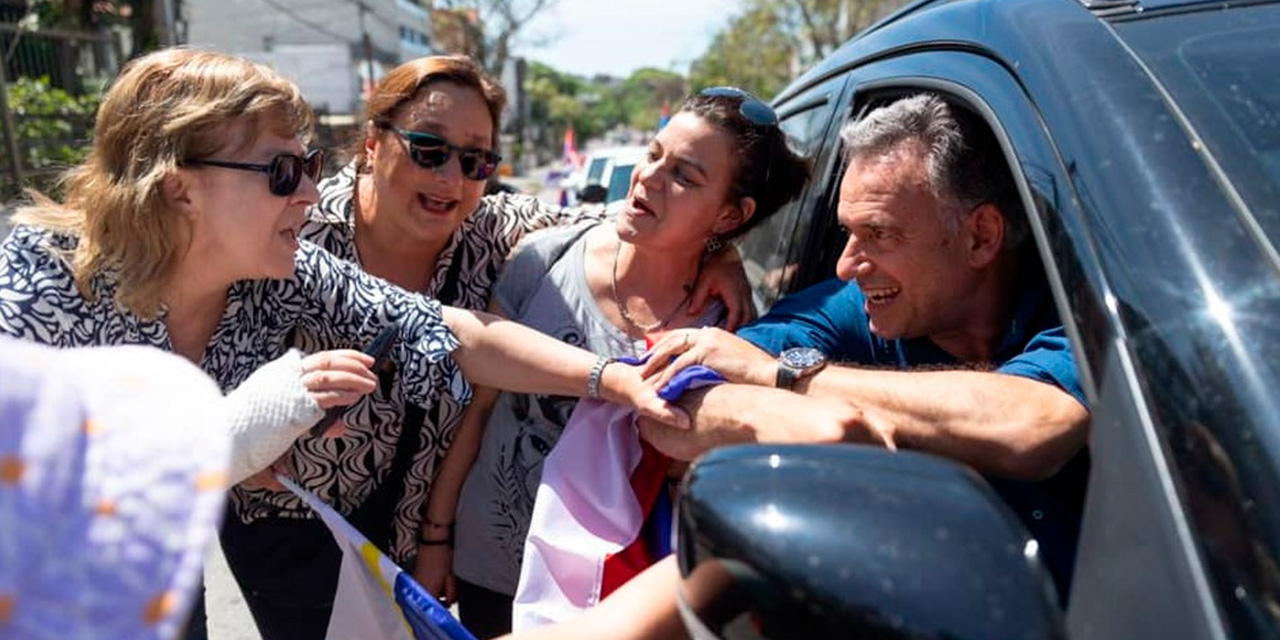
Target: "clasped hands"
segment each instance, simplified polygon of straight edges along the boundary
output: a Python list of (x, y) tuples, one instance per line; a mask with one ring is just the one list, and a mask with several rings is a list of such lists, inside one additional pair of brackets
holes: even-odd
[(683, 329), (669, 332), (654, 344), (649, 353), (650, 357), (641, 368), (640, 375), (656, 389), (662, 389), (680, 370), (696, 364), (701, 364), (715, 370), (729, 382), (765, 386), (773, 386), (777, 371), (777, 362), (775, 358), (746, 340), (722, 329), (711, 327)]

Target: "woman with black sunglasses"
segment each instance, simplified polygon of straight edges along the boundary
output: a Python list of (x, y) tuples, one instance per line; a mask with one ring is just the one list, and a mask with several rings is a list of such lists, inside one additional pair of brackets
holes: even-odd
[[(603, 217), (603, 208), (567, 210), (542, 203), (532, 196), (509, 194), (484, 195), (486, 182), (497, 171), (499, 119), (507, 100), (503, 89), (466, 56), (432, 56), (409, 61), (389, 71), (366, 102), (363, 134), (352, 149), (353, 161), (319, 185), (320, 201), (310, 209), (300, 236), (371, 273), (409, 290), (427, 294), (445, 304), (476, 310), (486, 310), (492, 287), (510, 251), (529, 231)], [(303, 438), (289, 451), (288, 460), (358, 528), (444, 601), (453, 601), (451, 527), (459, 490), (480, 442), (478, 430), (458, 431), (463, 406), (444, 382), (432, 392), (443, 400), (429, 413), (408, 403), (401, 375), (386, 370), (378, 391), (344, 418), (361, 439), (345, 438), (341, 450), (324, 441)], [(233, 510), (253, 517), (229, 518), (222, 537), (227, 556), (257, 612), (278, 611), (282, 620), (309, 615), (326, 619), (338, 560), (327, 529), (303, 516), (304, 509), (286, 495), (241, 486), (232, 491)], [(709, 296), (726, 299), (730, 325), (739, 324), (754, 313), (749, 289), (735, 252), (717, 253), (685, 311), (697, 312)], [(308, 352), (336, 346), (313, 333), (298, 332), (293, 343)]]
[[(124, 67), (99, 108), (90, 156), (66, 175), (64, 202), (42, 198), (15, 217), (16, 227), (0, 246), (0, 333), (59, 346), (142, 344), (173, 351), (200, 365), (226, 392), (256, 381), (269, 387), (261, 397), (262, 419), (278, 426), (286, 446), (320, 418), (323, 408), (355, 404), (352, 413), (363, 411), (360, 399), (377, 385), (371, 358), (350, 349), (365, 346), (387, 326), (398, 325), (390, 355), (404, 399), (425, 414), (455, 413), (470, 400), (469, 381), (523, 390), (609, 398), (678, 424), (682, 418), (641, 380), (634, 368), (624, 367), (489, 315), (443, 306), (433, 299), (395, 287), (297, 237), (308, 206), (317, 202), (318, 157), (303, 150), (314, 117), (295, 86), (265, 67), (224, 54), (171, 48), (137, 58)], [(286, 610), (293, 618), (259, 608), (253, 590), (245, 594), (265, 637), (323, 637), (329, 619), (312, 609)], [(288, 347), (297, 335), (347, 349), (302, 357)], [(227, 521), (239, 523), (275, 513), (266, 502), (236, 504)], [(367, 435), (354, 429), (320, 443), (334, 452), (358, 448)], [(336, 575), (279, 575), (284, 594)], [(305, 468), (297, 468), (298, 483), (337, 502), (344, 496), (322, 492)], [(270, 463), (275, 454), (250, 446), (257, 470)], [(283, 492), (265, 491), (273, 501), (295, 506)], [(274, 370), (265, 382), (254, 372), (270, 362)], [(285, 548), (280, 553), (306, 553), (307, 548)], [(449, 434), (423, 433), (431, 441)], [(237, 490), (232, 502), (252, 494)]]

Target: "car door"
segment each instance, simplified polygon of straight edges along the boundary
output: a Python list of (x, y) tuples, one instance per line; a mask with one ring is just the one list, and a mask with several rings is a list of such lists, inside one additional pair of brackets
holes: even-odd
[[(939, 92), (979, 113), (996, 132), (1014, 172), (1056, 304), (1071, 340), (1093, 416), (1093, 470), (1068, 618), (1074, 637), (1127, 637), (1125, 631), (1141, 629), (1143, 637), (1213, 637), (1217, 622), (1205, 603), (1204, 570), (1188, 532), (1187, 516), (1173, 488), (1164, 454), (1113, 307), (1115, 298), (1099, 262), (1089, 219), (1080, 206), (1091, 198), (1072, 178), (1071, 163), (1085, 160), (1075, 156), (1065, 163), (1052, 135), (1071, 136), (1071, 131), (1050, 132), (1025, 83), (996, 58), (971, 50), (941, 45), (933, 50), (918, 46), (896, 55), (868, 56), (869, 63), (853, 63), (841, 71), (853, 90), (830, 112), (833, 118), (815, 158), (839, 157), (838, 128), (853, 115), (891, 99), (924, 90)], [(807, 220), (802, 244), (792, 233), (790, 256), (800, 246), (808, 267), (789, 282), (793, 289), (831, 275), (843, 236), (835, 224), (834, 190), (840, 174), (838, 163), (817, 176), (806, 194)], [(1141, 575), (1119, 568), (1141, 567)], [(889, 42), (891, 33), (876, 37)]]

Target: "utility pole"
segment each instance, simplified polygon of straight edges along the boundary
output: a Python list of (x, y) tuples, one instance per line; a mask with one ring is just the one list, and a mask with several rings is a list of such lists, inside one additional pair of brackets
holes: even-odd
[(156, 12), (159, 17), (160, 23), (160, 43), (164, 46), (172, 46), (178, 44), (176, 22), (177, 18), (174, 4), (175, 0), (155, 0), (156, 8)]
[(365, 3), (361, 0), (356, 3), (359, 9), (359, 24), (361, 35), (363, 49), (368, 77), (369, 94), (372, 95), (373, 88), (376, 83), (374, 72), (373, 51), (370, 37), (366, 27), (365, 16), (368, 9)]

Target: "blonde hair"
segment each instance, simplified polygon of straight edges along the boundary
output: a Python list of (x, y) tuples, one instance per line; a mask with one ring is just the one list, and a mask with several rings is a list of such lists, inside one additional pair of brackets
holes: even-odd
[[(13, 221), (76, 236), (79, 242), (68, 258), (80, 293), (91, 298), (90, 280), (109, 269), (116, 275), (118, 303), (138, 315), (154, 316), (159, 309), (161, 295), (190, 244), (190, 226), (168, 206), (163, 186), (186, 159), (209, 156), (228, 148), (249, 148), (263, 132), (308, 138), (313, 124), (313, 114), (295, 85), (264, 66), (225, 54), (175, 48), (157, 51), (131, 61), (122, 70), (98, 110), (91, 151), (83, 163), (69, 170), (60, 180), (66, 195), (62, 204), (33, 192), (36, 205), (19, 210)], [(245, 134), (236, 140), (232, 128)]]

